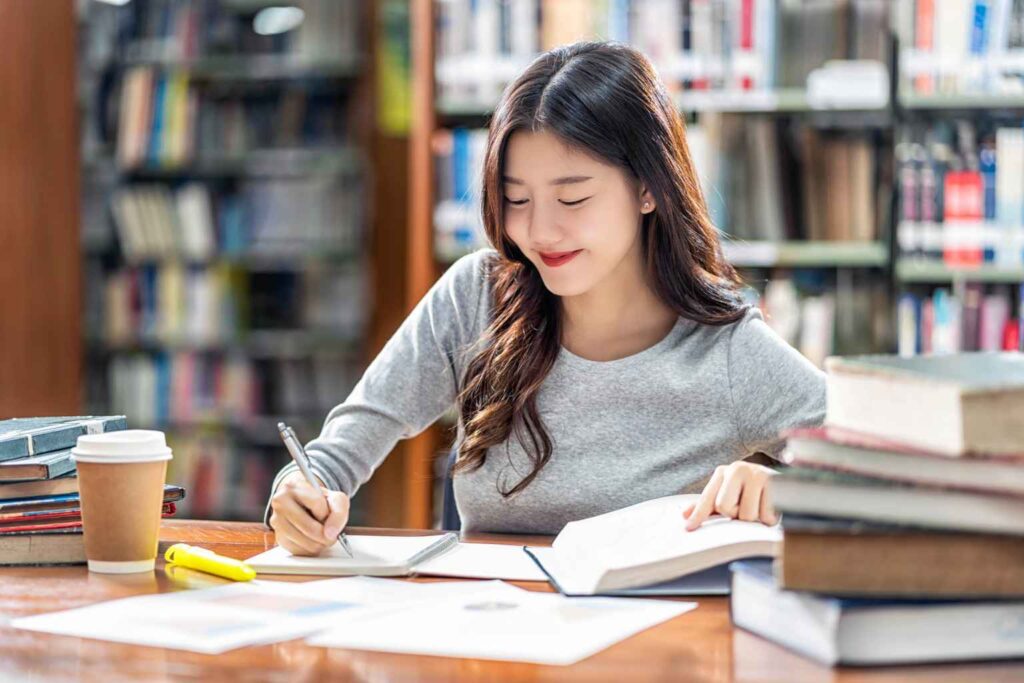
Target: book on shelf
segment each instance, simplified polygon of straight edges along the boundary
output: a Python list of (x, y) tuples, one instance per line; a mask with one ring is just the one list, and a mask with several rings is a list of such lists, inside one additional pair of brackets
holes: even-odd
[(787, 590), (855, 596), (986, 598), (1024, 597), (1024, 546), (1017, 537), (997, 534), (958, 533), (843, 519), (806, 517), (788, 514), (782, 520), (785, 538), (775, 569), (776, 585)]
[(223, 354), (182, 351), (173, 353), (142, 353), (118, 354), (109, 361), (106, 380), (110, 405), (132, 409), (133, 419), (144, 425), (202, 424), (209, 422), (243, 425), (265, 415), (325, 415), (334, 406), (341, 402), (355, 384), (361, 370), (361, 361), (332, 351), (302, 353), (295, 357), (254, 358), (232, 353)]
[(899, 213), (897, 239), (900, 255), (905, 258), (941, 263), (967, 273), (989, 267), (1018, 268), (1024, 266), (1024, 132), (1019, 124), (997, 119), (994, 123), (959, 120), (954, 123), (940, 121), (925, 127), (911, 126), (903, 131), (903, 138), (896, 148), (897, 172), (899, 179)]
[(179, 62), (191, 63), (204, 59), (239, 57), (255, 58), (269, 56), (293, 59), (300, 63), (316, 64), (321, 62), (356, 57), (360, 48), (362, 4), (356, 0), (298, 0), (295, 4), (302, 12), (298, 19), (290, 17), (289, 30), (272, 32), (263, 29), (265, 22), (260, 13), (268, 4), (259, 2), (182, 2), (178, 0), (150, 0), (114, 8), (89, 8), (85, 21), (111, 19), (113, 24), (96, 27), (95, 42), (105, 39), (109, 44), (95, 47), (92, 52), (103, 54), (109, 50), (130, 61)]
[[(557, 535), (550, 548), (527, 548), (530, 553), (560, 591), (568, 595), (597, 595), (649, 589), (664, 594), (673, 594), (668, 583), (744, 558), (776, 555), (781, 537), (779, 529), (758, 523), (716, 518), (708, 521), (695, 531), (686, 531), (683, 510), (698, 499), (696, 495), (679, 495), (655, 499), (619, 510), (570, 523)], [(693, 587), (679, 583), (682, 595)]]
[(900, 57), (902, 89), (919, 96), (1017, 93), (1020, 89), (1020, 75), (1012, 56), (1024, 46), (1024, 37), (1019, 28), (1024, 9), (1020, 4), (1011, 0), (962, 0), (951, 2), (940, 0), (919, 0), (898, 4), (908, 6), (896, 14), (896, 31), (903, 39), (900, 43), (905, 46)]
[(871, 356), (829, 359), (827, 363), (828, 424), (893, 440), (953, 457), (972, 455), (1012, 456), (1024, 452), (1024, 422), (1018, 418), (1024, 408), (1024, 356), (1017, 353), (983, 353), (979, 352), (915, 357)]
[(1024, 618), (1024, 601), (861, 599), (785, 590), (777, 586), (768, 562), (739, 562), (734, 564), (729, 614), (735, 625), (823, 664), (866, 666), (1015, 658), (1024, 656), (1024, 632), (1011, 626)]
[(121, 169), (180, 169), (189, 165), (244, 161), (246, 154), (282, 150), (281, 162), (286, 162), (295, 150), (340, 149), (348, 142), (347, 132), (336, 113), (342, 103), (341, 97), (306, 92), (302, 87), (285, 87), (281, 97), (270, 100), (237, 94), (232, 97), (210, 92), (184, 70), (172, 67), (134, 66), (125, 71), (120, 97), (115, 159)]
[(314, 175), (310, 177), (282, 179), (249, 179), (228, 190), (211, 183), (187, 182), (177, 187), (159, 183), (132, 183), (123, 185), (112, 193), (111, 210), (121, 251), (129, 263), (163, 260), (203, 263), (218, 257), (228, 260), (261, 255), (278, 258), (296, 255), (311, 259), (318, 255), (356, 253), (362, 242), (361, 180), (343, 175)]
[[(937, 287), (928, 295), (906, 292), (900, 296), (897, 307), (898, 329), (898, 348), (901, 356), (935, 353), (954, 353), (962, 351), (1021, 351), (1020, 312), (1014, 310), (1014, 288), (1007, 285), (986, 286), (979, 283), (966, 283), (958, 286), (952, 292), (946, 287)], [(1024, 292), (1023, 286), (1016, 288), (1018, 302)]]
[(648, 55), (671, 91), (745, 93), (769, 92), (778, 87), (803, 88), (810, 73), (830, 59), (870, 59), (886, 65), (889, 61), (886, 34), (888, 19), (885, 3), (880, 0), (855, 0), (851, 2), (780, 3), (755, 0), (614, 0), (596, 3), (589, 0), (448, 0), (438, 3), (436, 74), (440, 98), (474, 102), (489, 108), (501, 90), (539, 51), (582, 40), (613, 40), (634, 45)]

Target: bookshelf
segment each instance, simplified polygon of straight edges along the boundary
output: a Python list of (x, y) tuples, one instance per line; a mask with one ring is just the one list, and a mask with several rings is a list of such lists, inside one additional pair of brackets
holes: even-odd
[[(365, 365), (372, 337), (371, 280), (374, 276), (368, 221), (373, 211), (365, 192), (371, 175), (368, 110), (361, 104), (370, 90), (367, 29), (373, 20), (372, 9), (354, 0), (303, 0), (304, 22), (284, 33), (261, 35), (253, 29), (270, 2), (138, 0), (120, 7), (88, 2), (81, 8), (79, 70), (82, 118), (83, 226), (82, 253), (86, 298), (83, 343), (86, 366), (85, 407), (92, 412), (126, 412), (133, 427), (163, 429), (176, 453), (168, 476), (189, 489), (181, 513), (195, 518), (261, 519), (272, 476), (288, 459), (277, 435), (276, 422), (289, 422), (306, 441), (318, 433), (326, 413), (352, 389)], [(352, 523), (365, 523), (373, 518), (371, 494), (354, 499)]]
[[(474, 149), (474, 136), (485, 128), (504, 79), (514, 77), (548, 39), (563, 42), (590, 37), (625, 39), (651, 54), (666, 54), (658, 40), (676, 40), (681, 34), (675, 30), (654, 31), (649, 39), (633, 41), (616, 11), (629, 4), (629, 22), (677, 27), (689, 3), (587, 3), (511, 2), (501, 9), (516, 17), (557, 14), (559, 24), (546, 39), (546, 26), (502, 25), (497, 43), (486, 37), (487, 27), (506, 20), (486, 13), (494, 7), (481, 2), (475, 15), (460, 1), (428, 2), (413, 3), (414, 112), (410, 154), (410, 273), (410, 301), (417, 300), (455, 259), (479, 246), (480, 230), (472, 197), (455, 197), (450, 179), (438, 180), (438, 156), (452, 149), (452, 133), (467, 135), (466, 148)], [(790, 127), (804, 126), (840, 143), (860, 135), (876, 163), (868, 176), (884, 183), (891, 172), (886, 162), (892, 155), (895, 108), (887, 91), (879, 101), (876, 88), (869, 96), (848, 98), (844, 103), (822, 103), (821, 93), (808, 93), (802, 78), (813, 68), (814, 55), (832, 50), (829, 35), (852, 50), (879, 50), (891, 77), (891, 48), (888, 31), (850, 31), (838, 37), (830, 17), (816, 14), (805, 27), (816, 39), (802, 59), (793, 58), (778, 81), (754, 77), (754, 88), (734, 87), (722, 73), (742, 77), (758, 53), (744, 52), (734, 64), (723, 63), (721, 53), (689, 61), (669, 52), (664, 73), (683, 73), (710, 81), (704, 90), (679, 88), (682, 78), (673, 81), (675, 102), (687, 120), (693, 146), (707, 121), (714, 125), (778, 127), (780, 137)], [(821, 294), (839, 290), (839, 301), (849, 301), (849, 293), (874, 280), (881, 280), (885, 314), (868, 321), (839, 316), (837, 327), (880, 331), (879, 335), (865, 350), (888, 350), (892, 345), (890, 288), (892, 263), (890, 195), (875, 195), (870, 202), (876, 212), (865, 221), (864, 214), (845, 217), (843, 228), (782, 225), (779, 237), (767, 239), (755, 230), (727, 230), (736, 239), (723, 241), (726, 257), (743, 272), (752, 289), (762, 290), (774, 277), (793, 278), (799, 287), (807, 285), (816, 304), (826, 301)], [(446, 452), (445, 434), (439, 426), (416, 443), (417, 476), (406, 481), (408, 499), (421, 506), (418, 520), (436, 515), (430, 470), (443, 474), (439, 461)], [(475, 54), (471, 41), (452, 35), (452, 25), (473, 27), (475, 45), (482, 45), (483, 54)], [(875, 13), (869, 19), (887, 28), (889, 15)], [(696, 25), (681, 40), (701, 40)], [(871, 306), (858, 297), (855, 307), (858, 315)], [(740, 226), (755, 224), (737, 217)], [(606, 23), (600, 12), (610, 12)]]
[(1024, 267), (979, 266), (975, 267), (952, 267), (940, 262), (935, 262), (908, 260), (899, 260), (896, 266), (896, 276), (902, 283), (911, 284), (919, 283), (930, 284), (954, 283), (958, 281), (986, 283), (1018, 284), (1024, 282)]

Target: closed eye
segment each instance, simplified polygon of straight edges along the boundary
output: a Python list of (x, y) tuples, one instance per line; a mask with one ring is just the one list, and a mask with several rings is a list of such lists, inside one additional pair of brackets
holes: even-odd
[(505, 201), (511, 205), (516, 206), (521, 206), (527, 203), (528, 199), (517, 200), (513, 200), (505, 196)]
[(576, 206), (581, 204), (592, 197), (585, 197), (578, 200), (573, 201), (569, 201), (559, 200), (562, 205), (569, 206)]

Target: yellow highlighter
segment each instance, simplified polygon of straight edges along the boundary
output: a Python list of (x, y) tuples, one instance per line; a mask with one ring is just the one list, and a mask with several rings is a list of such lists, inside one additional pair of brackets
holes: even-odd
[(167, 562), (216, 575), (237, 581), (249, 581), (256, 577), (256, 572), (252, 567), (242, 561), (219, 555), (205, 548), (179, 543), (171, 546), (166, 550), (164, 557)]

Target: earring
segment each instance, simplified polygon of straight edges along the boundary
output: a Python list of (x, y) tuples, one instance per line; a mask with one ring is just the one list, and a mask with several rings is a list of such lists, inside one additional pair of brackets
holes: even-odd
[(644, 210), (648, 210), (650, 206), (649, 202), (644, 202), (643, 207)]

